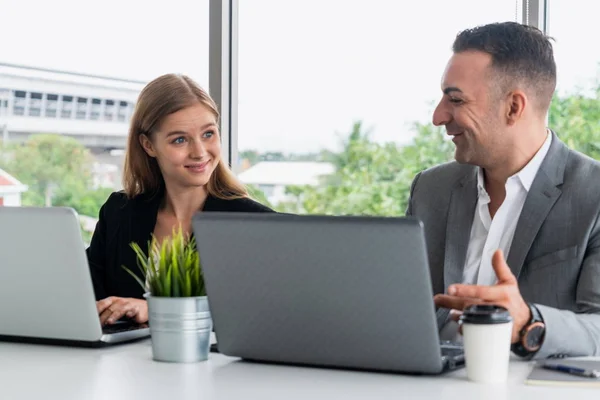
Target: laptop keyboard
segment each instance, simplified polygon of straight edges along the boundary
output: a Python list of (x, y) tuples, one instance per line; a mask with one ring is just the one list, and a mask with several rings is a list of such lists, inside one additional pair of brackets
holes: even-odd
[(103, 334), (110, 334), (121, 333), (127, 331), (136, 330), (141, 329), (148, 328), (148, 324), (138, 324), (134, 322), (130, 321), (118, 321), (112, 325), (107, 325), (102, 327)]
[(464, 354), (464, 349), (462, 344), (449, 341), (440, 341), (442, 356), (453, 358), (465, 355)]

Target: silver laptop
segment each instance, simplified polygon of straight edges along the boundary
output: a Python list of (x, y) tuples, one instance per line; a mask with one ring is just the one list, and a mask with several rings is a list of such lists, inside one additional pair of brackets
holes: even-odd
[(305, 216), (277, 214), (259, 214), (202, 212), (193, 217), (193, 228), (206, 281), (206, 286), (216, 334), (218, 351), (226, 355), (257, 361), (397, 372), (435, 374), (462, 366), (464, 362), (462, 347), (440, 343), (423, 230), (420, 221), (408, 218)]
[(99, 346), (142, 338), (149, 335), (149, 328), (145, 325), (140, 325), (124, 322), (103, 329), (99, 321), (94, 292), (77, 214), (71, 208), (0, 207), (0, 340), (51, 343), (92, 346)]

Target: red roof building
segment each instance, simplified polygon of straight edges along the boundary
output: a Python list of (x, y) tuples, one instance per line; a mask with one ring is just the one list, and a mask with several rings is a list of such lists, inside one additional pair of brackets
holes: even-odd
[(2, 169), (0, 169), (0, 206), (21, 206), (21, 194), (27, 190), (27, 186), (22, 184), (22, 183)]

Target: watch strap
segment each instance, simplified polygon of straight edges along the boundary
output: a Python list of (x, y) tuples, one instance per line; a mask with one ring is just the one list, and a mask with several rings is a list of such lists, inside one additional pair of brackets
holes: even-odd
[(529, 357), (533, 356), (536, 352), (531, 352), (526, 349), (523, 345), (523, 340), (528, 327), (534, 323), (539, 322), (543, 323), (543, 319), (540, 312), (534, 304), (528, 303), (529, 308), (531, 313), (531, 317), (527, 324), (523, 327), (519, 333), (519, 340), (515, 343), (511, 345), (511, 350), (517, 355), (521, 357)]

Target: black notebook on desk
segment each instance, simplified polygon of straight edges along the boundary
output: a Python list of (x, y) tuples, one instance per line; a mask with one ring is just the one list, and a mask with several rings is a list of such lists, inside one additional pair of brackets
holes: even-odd
[[(556, 386), (600, 387), (600, 378), (596, 378), (581, 376), (559, 371), (543, 368), (543, 364), (547, 361), (539, 361), (533, 368), (530, 374), (525, 381), (526, 384), (531, 385)], [(588, 370), (600, 370), (600, 360), (595, 360), (559, 359), (560, 364)]]

